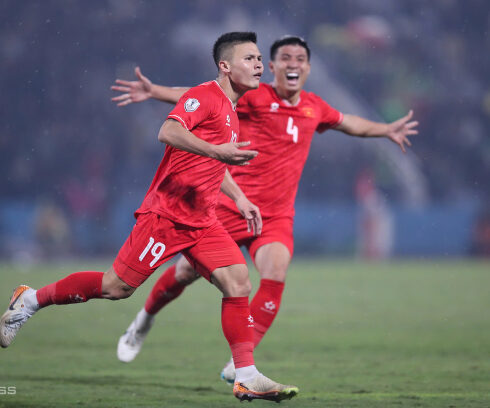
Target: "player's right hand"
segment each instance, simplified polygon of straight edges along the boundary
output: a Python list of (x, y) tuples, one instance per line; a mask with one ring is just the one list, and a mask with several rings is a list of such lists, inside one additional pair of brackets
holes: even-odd
[(119, 96), (111, 98), (112, 102), (117, 102), (117, 106), (125, 106), (131, 103), (144, 101), (152, 97), (151, 93), (152, 83), (149, 79), (142, 74), (140, 68), (136, 66), (135, 70), (135, 74), (138, 79), (137, 81), (129, 81), (118, 79), (114, 82), (118, 85), (111, 86), (111, 90), (124, 93)]
[(261, 214), (259, 208), (251, 202), (248, 199), (245, 195), (243, 195), (235, 202), (238, 209), (242, 215), (246, 219), (247, 225), (247, 231), (252, 232), (253, 236), (257, 236), (261, 234), (263, 225)]
[(244, 166), (249, 164), (249, 161), (256, 157), (258, 154), (258, 152), (253, 150), (242, 150), (239, 148), (250, 145), (249, 141), (246, 142), (227, 143), (216, 146), (214, 158), (227, 164)]

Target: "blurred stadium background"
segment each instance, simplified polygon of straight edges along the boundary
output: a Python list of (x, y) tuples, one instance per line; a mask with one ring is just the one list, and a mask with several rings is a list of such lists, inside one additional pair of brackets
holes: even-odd
[(156, 83), (191, 86), (215, 78), (216, 72), (210, 54), (213, 41), (224, 31), (257, 30), (261, 49), (267, 62), (269, 45), (283, 34), (297, 34), (308, 40), (313, 52), (312, 74), (306, 86), (343, 112), (360, 114), (372, 119), (392, 121), (413, 108), (421, 127), (407, 156), (387, 141), (360, 141), (331, 131), (315, 138), (297, 198), (296, 237), (297, 254), (322, 254), (373, 258), (490, 256), (490, 35), (490, 5), (487, 0), (402, 0), (214, 1), (161, 1), (111, 0), (103, 1), (1, 1), (0, 6), (0, 78), (2, 97), (0, 122), (0, 258), (26, 263), (62, 257), (113, 257), (133, 224), (132, 213), (142, 200), (164, 150), (155, 135), (171, 106), (153, 101), (118, 109), (111, 101), (110, 86), (116, 77), (130, 79), (137, 64)]

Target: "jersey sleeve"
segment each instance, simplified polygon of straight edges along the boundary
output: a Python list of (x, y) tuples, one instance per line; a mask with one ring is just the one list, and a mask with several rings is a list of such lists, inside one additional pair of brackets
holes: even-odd
[(210, 116), (215, 111), (214, 107), (216, 103), (211, 93), (201, 87), (196, 87), (190, 89), (181, 97), (172, 111), (168, 114), (167, 119), (174, 119), (181, 123), (187, 130), (191, 131)]
[(335, 128), (337, 126), (342, 122), (343, 118), (343, 114), (330, 106), (330, 105), (320, 98), (318, 96), (318, 103), (320, 108), (321, 114), (321, 118), (316, 130), (321, 133), (331, 128)]

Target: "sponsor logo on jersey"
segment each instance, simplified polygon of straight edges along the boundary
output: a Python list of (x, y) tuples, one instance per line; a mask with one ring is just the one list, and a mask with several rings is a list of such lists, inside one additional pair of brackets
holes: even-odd
[(184, 105), (184, 108), (186, 112), (193, 112), (197, 110), (200, 105), (200, 102), (196, 99), (192, 98), (188, 98), (190, 99), (187, 99)]
[(279, 103), (275, 102), (272, 102), (270, 107), (270, 111), (273, 112), (277, 112), (277, 111), (279, 108)]
[(302, 110), (303, 113), (306, 117), (313, 118), (315, 117), (315, 112), (313, 108), (311, 107), (303, 107)]
[(227, 126), (231, 126), (230, 122), (231, 122), (230, 116), (228, 114), (227, 116), (225, 125)]

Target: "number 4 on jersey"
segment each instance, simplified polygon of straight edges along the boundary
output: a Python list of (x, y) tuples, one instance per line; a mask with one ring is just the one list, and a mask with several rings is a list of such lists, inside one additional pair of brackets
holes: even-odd
[(287, 133), (293, 137), (293, 142), (296, 143), (298, 142), (298, 127), (293, 124), (293, 117), (289, 117), (288, 120), (287, 129)]

